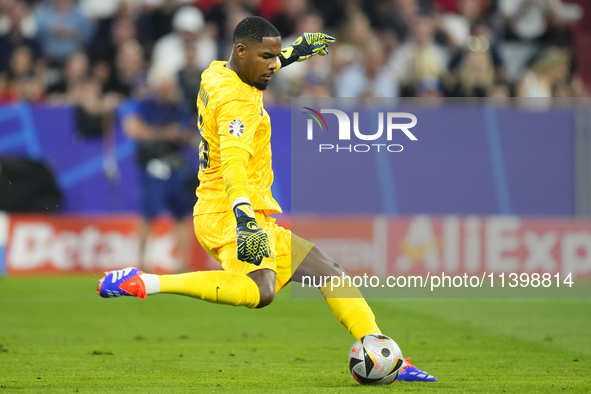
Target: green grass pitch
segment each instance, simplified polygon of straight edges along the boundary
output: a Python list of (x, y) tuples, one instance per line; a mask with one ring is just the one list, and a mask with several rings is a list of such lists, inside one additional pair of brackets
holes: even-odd
[(555, 393), (591, 392), (591, 299), (369, 299), (383, 332), (398, 341), (406, 357), (439, 379), (437, 383), (395, 383), (390, 386), (359, 386), (350, 375), (346, 364), (348, 351), (354, 340), (336, 320), (323, 299), (291, 299), (289, 289), (282, 291), (271, 306), (261, 310), (214, 305), (185, 297), (161, 294), (142, 301), (130, 298), (102, 299), (96, 295), (96, 277), (21, 278), (0, 278), (0, 393), (185, 393), (189, 392), (312, 393), (430, 392), (437, 393)]

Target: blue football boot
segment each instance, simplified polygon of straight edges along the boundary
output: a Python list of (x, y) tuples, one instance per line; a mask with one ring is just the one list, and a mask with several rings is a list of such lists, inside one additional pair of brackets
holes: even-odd
[(140, 277), (143, 273), (142, 271), (136, 268), (131, 267), (123, 269), (109, 272), (105, 272), (105, 276), (99, 280), (98, 294), (102, 297), (109, 298), (123, 296), (135, 296), (141, 299), (145, 299), (147, 295), (144, 282)]
[(411, 382), (415, 381), (424, 382), (435, 382), (438, 380), (428, 373), (421, 370), (415, 366), (411, 364), (411, 358), (406, 359), (396, 380), (397, 381), (406, 381)]

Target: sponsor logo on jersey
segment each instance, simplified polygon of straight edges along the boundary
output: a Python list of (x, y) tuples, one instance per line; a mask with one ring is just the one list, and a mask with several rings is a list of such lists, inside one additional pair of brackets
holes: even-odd
[(229, 134), (235, 137), (239, 137), (243, 135), (245, 128), (244, 123), (239, 119), (235, 119), (229, 122)]

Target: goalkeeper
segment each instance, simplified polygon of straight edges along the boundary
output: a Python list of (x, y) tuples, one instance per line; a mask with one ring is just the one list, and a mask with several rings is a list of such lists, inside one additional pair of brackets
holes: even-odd
[[(160, 293), (169, 293), (189, 296), (215, 303), (260, 308), (269, 305), (277, 292), (292, 280), (300, 281), (303, 276), (340, 276), (343, 272), (342, 268), (315, 246), (277, 225), (270, 215), (283, 212), (271, 193), (273, 174), (271, 166), (271, 128), (269, 116), (263, 107), (262, 94), (275, 72), (297, 61), (303, 61), (317, 54), (327, 55), (328, 45), (336, 39), (323, 33), (304, 33), (291, 46), (281, 49), (281, 38), (276, 28), (262, 17), (248, 17), (239, 23), (234, 32), (232, 54), (227, 62), (215, 61), (203, 72), (197, 103), (199, 116), (198, 125), (202, 138), (200, 149), (200, 185), (197, 190), (198, 200), (194, 208), (194, 226), (197, 237), (204, 249), (222, 265), (223, 271), (205, 271), (174, 275), (151, 275), (132, 268), (110, 272), (99, 283), (99, 294), (104, 297), (136, 296), (142, 299), (149, 295)], [(380, 333), (373, 313), (357, 288), (353, 287), (336, 288), (332, 292), (330, 284), (320, 289), (335, 316), (358, 341), (366, 335)], [(433, 377), (406, 362), (398, 380), (435, 381)]]

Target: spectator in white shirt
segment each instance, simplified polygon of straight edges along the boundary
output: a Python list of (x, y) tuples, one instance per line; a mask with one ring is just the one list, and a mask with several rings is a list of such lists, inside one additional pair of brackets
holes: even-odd
[(455, 48), (460, 48), (467, 44), (468, 39), (470, 35), (472, 25), (482, 16), (482, 9), (481, 0), (459, 0), (457, 13), (447, 13), (443, 15), (442, 24), (450, 45)]
[(390, 57), (389, 64), (401, 85), (412, 86), (419, 80), (426, 77), (440, 78), (446, 71), (448, 56), (447, 52), (434, 42), (434, 20), (432, 16), (428, 15), (419, 16), (412, 27), (412, 33), (411, 38), (396, 50)]
[(166, 69), (174, 73), (178, 72), (184, 68), (186, 61), (185, 48), (190, 45), (195, 47), (195, 56), (197, 68), (206, 69), (212, 61), (216, 59), (217, 55), (217, 44), (212, 38), (203, 34), (204, 20), (202, 13), (197, 8), (190, 6), (185, 6), (178, 10), (175, 14), (172, 21), (173, 31), (159, 39), (155, 45), (152, 58), (152, 63), (159, 68)]
[(368, 44), (364, 51), (362, 61), (353, 63), (345, 67), (339, 74), (336, 79), (336, 97), (396, 97), (399, 95), (398, 84), (390, 68), (385, 63), (385, 55), (381, 43), (376, 40)]
[(575, 4), (565, 4), (560, 0), (499, 0), (499, 9), (504, 20), (507, 30), (517, 38), (521, 40), (527, 40), (531, 41), (541, 38), (546, 32), (550, 25), (559, 26), (576, 21), (582, 17), (582, 11), (581, 7)]

